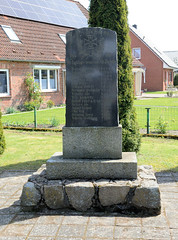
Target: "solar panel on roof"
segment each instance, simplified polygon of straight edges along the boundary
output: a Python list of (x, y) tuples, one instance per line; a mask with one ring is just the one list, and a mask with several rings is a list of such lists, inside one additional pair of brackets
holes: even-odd
[(25, 19), (36, 21), (37, 21), (70, 27), (77, 28), (86, 27), (88, 26), (86, 17), (83, 14), (80, 10), (75, 3), (69, 1), (63, 0), (0, 0), (0, 14)]

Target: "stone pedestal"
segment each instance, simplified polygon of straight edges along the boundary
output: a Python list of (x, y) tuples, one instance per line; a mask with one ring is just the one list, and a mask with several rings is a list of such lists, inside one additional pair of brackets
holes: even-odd
[(118, 127), (63, 127), (63, 158), (66, 159), (122, 159), (122, 128), (120, 124)]
[(133, 152), (129, 152), (127, 153), (123, 152), (122, 155), (123, 155), (122, 159), (67, 159), (63, 157), (62, 153), (56, 153), (47, 161), (46, 165), (47, 179), (74, 179), (76, 178), (81, 179), (99, 179), (103, 178), (116, 179), (137, 179), (137, 163), (136, 154)]

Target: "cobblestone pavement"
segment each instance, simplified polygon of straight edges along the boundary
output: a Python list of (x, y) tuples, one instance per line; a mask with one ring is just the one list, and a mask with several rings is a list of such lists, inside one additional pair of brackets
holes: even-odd
[(0, 240), (64, 240), (116, 240), (120, 239), (124, 240), (129, 239), (143, 239), (178, 240), (178, 173), (164, 172), (156, 174), (161, 191), (162, 205), (162, 210), (160, 216), (148, 217), (143, 217), (114, 214), (105, 214), (99, 213), (94, 215), (90, 214), (81, 215), (81, 213), (67, 212), (59, 212), (51, 211), (31, 213), (25, 213), (20, 210), (19, 201), (23, 185), (31, 174), (31, 172), (9, 172), (0, 173)]

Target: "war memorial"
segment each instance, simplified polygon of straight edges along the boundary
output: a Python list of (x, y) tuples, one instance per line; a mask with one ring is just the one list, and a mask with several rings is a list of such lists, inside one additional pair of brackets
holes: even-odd
[(122, 152), (122, 127), (119, 123), (118, 110), (117, 61), (117, 37), (115, 32), (107, 29), (97, 28), (83, 28), (67, 32), (66, 57), (66, 126), (62, 128), (63, 136), (63, 153), (57, 152), (35, 173), (29, 178), (27, 183), (24, 185), (21, 198), (21, 206), (24, 211), (30, 211), (45, 208), (58, 210), (65, 209), (70, 209), (83, 212), (90, 211), (111, 211), (122, 212), (126, 211), (143, 212), (151, 214), (159, 214), (161, 206), (160, 193), (156, 179), (151, 166), (137, 166), (136, 152)]

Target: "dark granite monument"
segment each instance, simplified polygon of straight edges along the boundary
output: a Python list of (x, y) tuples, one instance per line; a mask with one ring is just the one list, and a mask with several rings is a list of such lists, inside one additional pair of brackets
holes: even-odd
[(117, 53), (116, 34), (112, 31), (106, 29), (96, 28), (84, 28), (71, 31), (67, 35), (67, 52), (66, 56), (67, 72), (67, 104), (66, 125), (63, 129), (63, 153), (56, 152), (46, 163), (46, 167), (43, 167), (30, 177), (28, 182), (24, 185), (21, 198), (21, 205), (25, 210), (34, 209), (46, 206), (51, 209), (62, 209), (66, 208), (73, 209), (84, 212), (88, 210), (105, 211), (121, 211), (125, 210), (133, 213), (135, 208), (136, 213), (146, 211), (146, 213), (160, 213), (160, 194), (158, 185), (152, 169), (148, 166), (140, 166), (137, 173), (137, 160), (135, 152), (126, 152), (122, 153), (122, 126), (118, 125), (117, 92)]
[(110, 127), (114, 126), (118, 126), (118, 122), (117, 79), (117, 44), (116, 33), (110, 30), (98, 28), (85, 28), (77, 30), (71, 31), (67, 33), (66, 58), (66, 108), (66, 127), (77, 127), (100, 126), (106, 126)]

